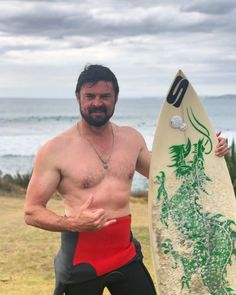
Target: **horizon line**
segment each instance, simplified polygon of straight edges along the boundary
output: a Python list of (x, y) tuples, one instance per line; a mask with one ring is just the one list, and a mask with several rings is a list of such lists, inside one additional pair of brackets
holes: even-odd
[[(26, 97), (8, 96), (0, 96), (0, 99), (61, 99), (68, 100), (77, 99), (74, 97)], [(159, 95), (155, 96), (140, 96), (134, 97), (136, 96), (119, 97), (119, 99), (155, 99), (159, 99), (165, 97), (162, 95)], [(215, 94), (205, 95), (198, 95), (201, 99), (201, 97), (205, 98), (218, 97), (224, 97), (226, 96), (231, 97), (235, 97), (236, 99), (236, 94), (229, 94), (225, 93), (227, 94), (213, 95)], [(165, 96), (166, 98), (166, 95)]]

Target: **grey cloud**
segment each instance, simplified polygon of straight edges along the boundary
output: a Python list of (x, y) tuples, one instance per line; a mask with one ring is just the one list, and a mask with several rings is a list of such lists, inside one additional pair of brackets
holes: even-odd
[(89, 36), (93, 38), (99, 39), (115, 37), (128, 36), (134, 36), (146, 34), (155, 34), (163, 32), (190, 31), (205, 31), (217, 28), (217, 23), (210, 21), (204, 21), (195, 25), (190, 25), (186, 26), (182, 24), (176, 24), (173, 22), (169, 24), (163, 24), (157, 21), (147, 18), (140, 22), (136, 22), (122, 23), (122, 21), (115, 24), (111, 22), (110, 23), (95, 19), (90, 16), (79, 15), (76, 17), (63, 18), (55, 15), (54, 16), (46, 15), (41, 16), (27, 15), (22, 15), (20, 16), (12, 17), (4, 20), (0, 25), (0, 30), (9, 34), (24, 35), (47, 36), (50, 38), (60, 39), (66, 36)]
[(183, 5), (182, 8), (183, 11), (195, 12), (206, 13), (204, 14), (215, 15), (213, 14), (220, 15), (224, 15), (232, 12), (236, 7), (236, 1), (234, 0), (229, 0), (225, 1), (219, 0), (210, 0), (206, 1), (200, 0), (202, 1), (197, 0), (199, 1), (191, 1), (191, 3), (186, 5)]
[[(80, 4), (76, 1), (72, 0), (65, 2), (56, 0), (52, 1), (21, 1), (26, 3), (30, 3), (26, 10), (5, 14), (0, 9), (0, 32), (13, 36), (26, 36), (35, 38), (43, 37), (49, 40), (63, 41), (67, 41), (69, 47), (77, 48), (86, 47), (93, 45), (97, 42), (112, 41), (118, 38), (128, 37), (127, 43), (130, 37), (149, 35), (158, 36), (158, 34), (167, 34), (174, 37), (190, 33), (201, 32), (235, 32), (236, 20), (232, 15), (232, 11), (236, 4), (233, 0), (229, 0), (221, 10), (223, 12), (220, 16), (216, 14), (207, 16), (194, 22), (185, 22), (185, 18), (176, 20), (174, 17), (168, 21), (163, 21), (163, 17), (158, 13), (162, 10), (154, 10), (158, 6), (153, 6), (155, 1), (149, 0), (145, 2), (140, 0), (127, 1), (123, 0), (118, 1), (104, 1), (105, 8), (99, 6), (98, 0), (90, 0)], [(194, 1), (187, 5), (185, 1), (180, 0), (175, 8), (178, 14), (195, 12), (206, 13), (213, 6), (212, 1)], [(40, 49), (39, 45), (26, 46), (19, 44), (15, 46), (2, 46), (1, 52), (9, 50), (23, 50), (27, 48), (31, 50)], [(142, 17), (135, 16), (132, 8), (139, 6)], [(223, 0), (215, 0), (216, 6), (219, 11), (222, 5)], [(165, 0), (166, 5), (174, 3), (173, 0)], [(154, 9), (145, 10), (150, 5)], [(114, 18), (110, 17), (111, 13)], [(43, 48), (44, 44), (40, 47)]]
[[(24, 91), (32, 85), (37, 85), (32, 93), (38, 92), (44, 94), (51, 91), (51, 96), (55, 96), (55, 90), (48, 88), (47, 81), (58, 86), (58, 75), (61, 80), (60, 86), (66, 88), (72, 72), (77, 74), (78, 66), (82, 66), (91, 59), (100, 62), (104, 60), (118, 71), (122, 69), (124, 80), (124, 85), (129, 81), (125, 88), (131, 93), (136, 92), (140, 96), (139, 90), (134, 90), (141, 76), (156, 77), (160, 70), (163, 77), (168, 76), (167, 72), (173, 70), (180, 65), (184, 69), (203, 75), (209, 75), (207, 81), (217, 84), (213, 77), (218, 77), (219, 85), (223, 85), (226, 79), (232, 81), (230, 87), (235, 88), (235, 52), (236, 42), (233, 37), (235, 35), (236, 21), (234, 16), (236, 0), (177, 0), (102, 0), (88, 0), (84, 1), (74, 0), (54, 0), (48, 1), (38, 0), (0, 1), (0, 56), (2, 64), (2, 76), (10, 82), (14, 74), (23, 84), (22, 73), (25, 74)], [(39, 88), (34, 80), (38, 73), (51, 79), (44, 78)], [(87, 48), (92, 47), (87, 50), (73, 50), (77, 48)], [(156, 88), (156, 82), (153, 78), (153, 84)], [(12, 84), (11, 88), (16, 88), (16, 84)], [(40, 62), (36, 61), (39, 56)]]
[(2, 44), (0, 48), (0, 53), (3, 54), (6, 52), (11, 51), (20, 51), (25, 50), (29, 51), (38, 50), (46, 50), (48, 46), (47, 45), (37, 44), (24, 44), (6, 45)]

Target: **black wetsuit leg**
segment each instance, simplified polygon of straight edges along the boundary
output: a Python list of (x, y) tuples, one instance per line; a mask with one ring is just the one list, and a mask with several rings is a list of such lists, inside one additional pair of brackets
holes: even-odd
[(66, 285), (65, 290), (65, 295), (102, 295), (104, 287), (102, 283), (102, 277), (98, 277), (98, 278), (81, 283), (75, 284), (70, 284)]
[(156, 293), (154, 285), (149, 273), (146, 268), (142, 262), (143, 261), (134, 261), (134, 262), (127, 265), (119, 270), (123, 275), (124, 277), (122, 280), (110, 282), (108, 281), (106, 285), (112, 295), (156, 295)]
[(102, 295), (104, 289), (106, 286), (112, 295), (156, 295), (155, 287), (151, 278), (144, 264), (140, 261), (135, 261), (130, 263), (125, 266), (118, 269), (105, 275), (89, 281), (83, 283), (67, 285), (65, 295)]

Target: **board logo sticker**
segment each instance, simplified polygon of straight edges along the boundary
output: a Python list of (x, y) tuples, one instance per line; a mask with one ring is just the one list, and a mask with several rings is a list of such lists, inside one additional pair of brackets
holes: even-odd
[(189, 81), (186, 79), (178, 75), (173, 83), (171, 88), (167, 96), (167, 102), (172, 105), (176, 107), (176, 108), (180, 107), (181, 104), (187, 89), (189, 84)]

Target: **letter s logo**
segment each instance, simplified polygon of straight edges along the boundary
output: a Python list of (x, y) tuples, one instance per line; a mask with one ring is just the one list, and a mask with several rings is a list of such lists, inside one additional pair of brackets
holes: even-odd
[(188, 80), (181, 77), (182, 76), (177, 76), (167, 96), (167, 102), (178, 108), (180, 106), (189, 84)]

